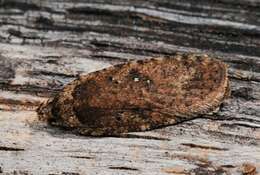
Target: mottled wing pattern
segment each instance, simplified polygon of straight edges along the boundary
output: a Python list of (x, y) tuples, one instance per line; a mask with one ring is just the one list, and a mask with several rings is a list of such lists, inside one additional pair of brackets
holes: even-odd
[(63, 91), (52, 100), (41, 106), (38, 111), (42, 118), (48, 118), (50, 123), (68, 128), (76, 129), (80, 134), (97, 136), (104, 135), (116, 135), (122, 133), (149, 130), (173, 124), (209, 113), (217, 108), (227, 96), (229, 92), (227, 73), (227, 68), (225, 64), (218, 60), (210, 58), (206, 56), (190, 55), (176, 55), (171, 57), (167, 57), (138, 61), (134, 61), (118, 65), (82, 76), (65, 87)]

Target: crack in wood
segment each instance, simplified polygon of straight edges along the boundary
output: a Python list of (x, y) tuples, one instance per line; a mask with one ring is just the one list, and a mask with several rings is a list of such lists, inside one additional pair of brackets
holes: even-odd
[(72, 172), (62, 172), (60, 173), (51, 173), (47, 175), (80, 175), (80, 173)]
[(83, 159), (94, 159), (94, 157), (84, 156), (68, 156), (72, 158)]
[(152, 136), (144, 135), (129, 134), (121, 134), (118, 136), (111, 136), (113, 137), (124, 138), (139, 139), (154, 140), (169, 141), (171, 140), (167, 138), (165, 138)]
[(123, 170), (137, 171), (139, 171), (139, 169), (130, 167), (120, 166), (112, 166), (114, 167), (109, 167), (109, 169)]
[(0, 151), (25, 151), (25, 149), (21, 148), (17, 148), (4, 146), (0, 146)]
[(225, 148), (221, 148), (213, 146), (200, 145), (191, 143), (183, 143), (180, 145), (187, 146), (193, 148), (207, 149), (212, 150), (223, 151), (227, 151), (230, 149)]

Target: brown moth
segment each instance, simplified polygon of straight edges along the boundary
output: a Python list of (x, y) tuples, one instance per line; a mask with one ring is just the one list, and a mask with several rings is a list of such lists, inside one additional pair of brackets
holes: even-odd
[(52, 99), (40, 106), (38, 110), (40, 119), (49, 121), (50, 124), (55, 125), (74, 130), (81, 134), (85, 135), (100, 136), (117, 135), (128, 132), (144, 131), (166, 126), (197, 117), (211, 112), (217, 109), (223, 101), (229, 94), (229, 86), (227, 74), (227, 66), (221, 61), (205, 56), (190, 54), (178, 54), (174, 56), (138, 61), (133, 61), (126, 63), (117, 65), (82, 76), (65, 86), (63, 90)]

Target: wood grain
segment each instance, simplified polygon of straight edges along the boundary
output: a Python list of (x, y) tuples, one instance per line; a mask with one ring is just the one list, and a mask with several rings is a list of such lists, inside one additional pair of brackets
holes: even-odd
[[(76, 0), (72, 2), (68, 0), (2, 0), (0, 4), (0, 136), (0, 173), (5, 174), (177, 174), (242, 174), (241, 166), (248, 163), (253, 165), (259, 174), (260, 168), (260, 36), (260, 2), (256, 0), (199, 0), (195, 2), (191, 0), (151, 0), (147, 1), (141, 0), (110, 1), (100, 0)], [(35, 110), (40, 103), (60, 91), (63, 86), (74, 79), (80, 74), (84, 74), (130, 60), (136, 60), (173, 54), (177, 52), (192, 52), (211, 55), (220, 59), (229, 65), (229, 76), (231, 80), (231, 98), (224, 104), (216, 115), (200, 118), (165, 128), (147, 132), (129, 134), (122, 138), (95, 138), (78, 136), (62, 130), (48, 126), (38, 120)]]

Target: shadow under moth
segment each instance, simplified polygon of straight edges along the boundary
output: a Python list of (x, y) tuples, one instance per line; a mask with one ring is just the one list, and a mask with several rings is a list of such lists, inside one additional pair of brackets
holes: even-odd
[(92, 136), (111, 136), (129, 132), (146, 131), (174, 124), (201, 116), (209, 113), (217, 109), (220, 105), (229, 95), (229, 86), (227, 74), (227, 66), (222, 62), (216, 59), (206, 56), (190, 54), (177, 54), (173, 56), (144, 60), (132, 61), (114, 66), (82, 76), (65, 86), (63, 90), (53, 98), (42, 104), (38, 109), (39, 118), (48, 122), (52, 125), (58, 126), (76, 131), (80, 134)]

